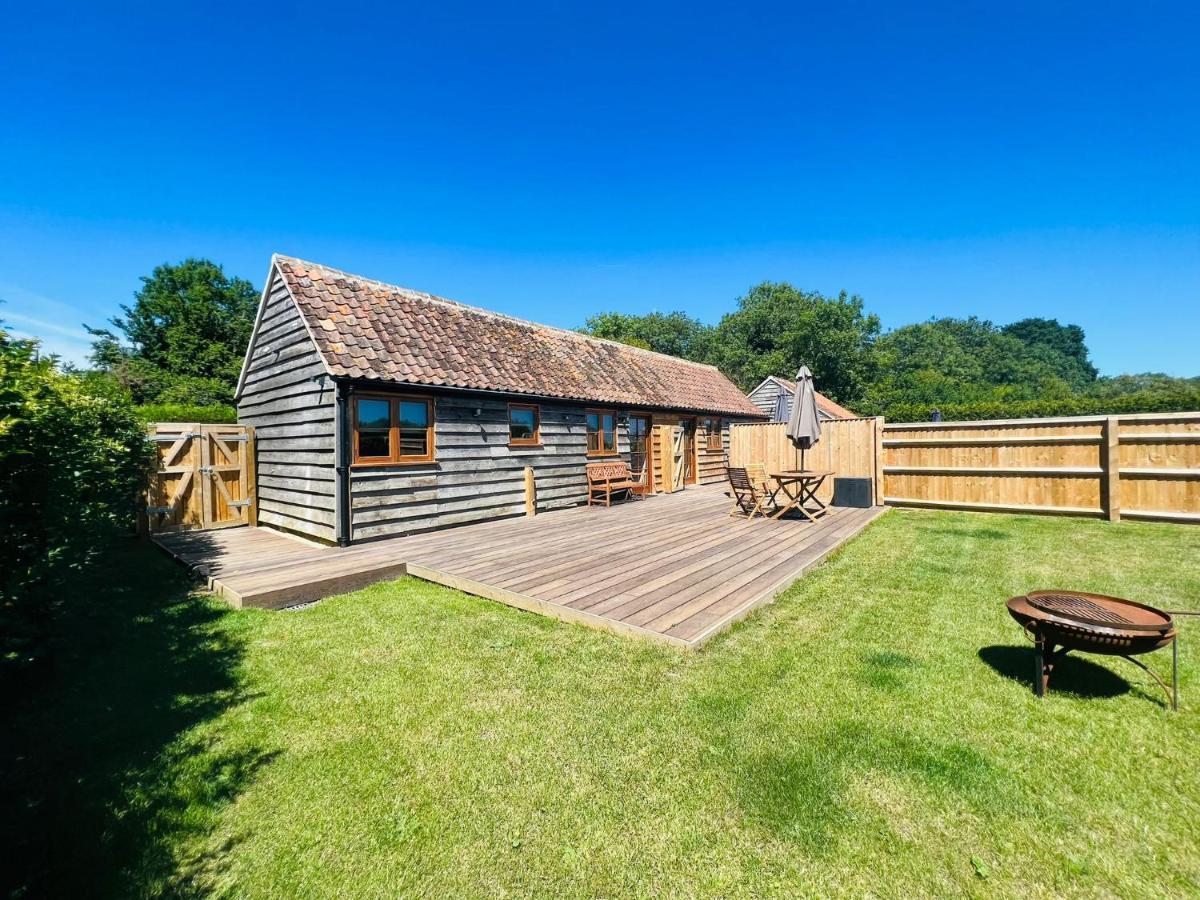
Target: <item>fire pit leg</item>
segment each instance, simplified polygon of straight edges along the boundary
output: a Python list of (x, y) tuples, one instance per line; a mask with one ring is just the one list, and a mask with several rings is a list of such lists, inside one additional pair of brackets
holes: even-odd
[(1034, 687), (1035, 695), (1039, 698), (1044, 697), (1045, 693), (1046, 683), (1044, 662), (1043, 641), (1039, 636), (1034, 643), (1034, 660), (1035, 664), (1034, 679)]
[(1121, 658), (1125, 659), (1143, 670), (1151, 676), (1165, 692), (1173, 710), (1178, 710), (1177, 699), (1177, 693), (1173, 694), (1172, 690), (1168, 687), (1161, 677), (1142, 662), (1129, 656), (1123, 654)]
[(1178, 711), (1179, 701), (1178, 678), (1178, 665), (1179, 639), (1177, 635), (1176, 638), (1172, 643), (1172, 706), (1173, 710)]

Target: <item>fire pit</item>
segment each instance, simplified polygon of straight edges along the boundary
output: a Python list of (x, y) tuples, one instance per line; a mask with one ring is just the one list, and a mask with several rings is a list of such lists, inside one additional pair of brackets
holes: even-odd
[(1171, 615), (1155, 608), (1116, 597), (1062, 590), (1049, 590), (1011, 598), (1007, 603), (1008, 611), (1033, 639), (1035, 648), (1035, 693), (1042, 698), (1049, 685), (1049, 680), (1056, 663), (1071, 650), (1120, 656), (1149, 673), (1167, 693), (1172, 706), (1176, 706), (1172, 692), (1158, 675), (1133, 657), (1159, 649), (1173, 643), (1177, 634)]

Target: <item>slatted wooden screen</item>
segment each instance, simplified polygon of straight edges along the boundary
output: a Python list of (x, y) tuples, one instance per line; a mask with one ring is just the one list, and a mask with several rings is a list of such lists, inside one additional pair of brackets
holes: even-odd
[(209, 529), (256, 523), (254, 452), (254, 431), (250, 426), (186, 423), (159, 423), (150, 427), (150, 433), (157, 446), (157, 462), (146, 493), (145, 525), (151, 533), (196, 529)]
[[(880, 462), (879, 442), (883, 427), (881, 417), (823, 421), (820, 441), (803, 455), (806, 469), (833, 471), (835, 477), (866, 478), (872, 480), (874, 501), (880, 503), (878, 470)], [(730, 466), (741, 467), (752, 462), (764, 464), (768, 473), (801, 469), (801, 454), (786, 437), (786, 423), (766, 423), (762, 424), (734, 424), (730, 430)], [(823, 502), (829, 502), (833, 495), (834, 479), (827, 480), (817, 495)]]
[(673, 492), (683, 488), (684, 469), (683, 446), (684, 431), (679, 425), (657, 424), (653, 426), (655, 450), (654, 457), (655, 484), (657, 492)]
[(1200, 523), (1200, 413), (1171, 413), (945, 423), (886, 424), (883, 436), (884, 497), (889, 504), (1002, 511), (1048, 513), (1105, 517), (1114, 520), (1124, 517)]

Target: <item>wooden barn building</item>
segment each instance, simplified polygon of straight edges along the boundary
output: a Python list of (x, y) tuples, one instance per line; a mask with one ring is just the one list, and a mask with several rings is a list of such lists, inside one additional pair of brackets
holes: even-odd
[[(782, 421), (786, 421), (790, 413), (790, 404), (796, 387), (795, 382), (776, 376), (769, 376), (747, 395), (758, 411), (769, 417), (775, 418), (779, 396), (784, 398)], [(821, 420), (848, 419), (858, 418), (857, 414), (849, 410), (817, 391), (816, 396), (818, 415)]]
[(765, 413), (714, 367), (522, 320), (279, 255), (274, 256), (237, 390), (238, 422), (256, 427), (258, 523), (341, 544), (525, 513), (527, 468), (532, 470), (538, 511), (579, 504), (587, 499), (585, 464), (592, 460), (625, 459), (647, 493), (723, 480), (730, 421), (763, 421)]

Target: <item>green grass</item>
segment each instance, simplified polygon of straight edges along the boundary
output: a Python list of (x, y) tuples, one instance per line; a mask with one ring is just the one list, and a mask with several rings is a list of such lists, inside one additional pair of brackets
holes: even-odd
[[(751, 620), (692, 656), (552, 621), (412, 579), (385, 584), (293, 612), (232, 611), (188, 594), (172, 564), (131, 545), (66, 624), (57, 681), (9, 710), (0, 764), (13, 810), (4, 838), (29, 893), (222, 894), (243, 897), (356, 895), (781, 896), (1194, 896), (1200, 889), (1200, 681), (1196, 664), (1200, 619), (1184, 623), (1183, 712), (1173, 715), (1149, 677), (1123, 661), (1089, 656), (1065, 663), (1057, 689), (1042, 703), (1031, 695), (1029, 647), (1003, 607), (1006, 597), (1043, 585), (1125, 594), (1168, 607), (1200, 607), (1200, 530), (1179, 526), (894, 510)], [(1169, 653), (1148, 661), (1169, 675)]]

